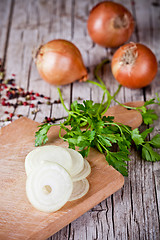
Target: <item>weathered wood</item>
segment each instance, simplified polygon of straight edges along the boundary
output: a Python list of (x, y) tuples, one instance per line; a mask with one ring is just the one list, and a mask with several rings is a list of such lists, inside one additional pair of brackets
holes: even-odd
[[(4, 1), (0, 1), (0, 14), (1, 18), (0, 23), (0, 57), (2, 61), (2, 65), (6, 64), (5, 63), (6, 57), (6, 50), (8, 46), (8, 39), (10, 32), (11, 25), (11, 21), (13, 10), (13, 1), (7, 0), (9, 1), (2, 0)], [(0, 120), (5, 119), (4, 112), (4, 108), (2, 107), (0, 107)], [(5, 122), (0, 122), (0, 126), (4, 126), (5, 124)], [(0, 98), (1, 100), (1, 96), (0, 94)], [(10, 110), (13, 111), (13, 110), (14, 109)]]
[[(71, 0), (49, 1), (39, 0), (33, 1), (11, 0), (9, 1), (0, 1), (1, 27), (0, 49), (2, 53), (0, 57), (5, 58), (6, 68), (6, 74), (9, 78), (13, 72), (16, 74), (16, 78), (17, 84), (30, 91), (32, 90), (51, 97), (51, 105), (37, 105), (39, 110), (36, 114), (32, 114), (32, 108), (21, 106), (15, 109), (9, 107), (9, 112), (15, 112), (15, 120), (17, 114), (22, 114), (40, 122), (47, 116), (59, 118), (66, 116), (66, 112), (62, 108), (61, 104), (55, 104), (54, 101), (59, 99), (56, 87), (50, 86), (41, 79), (38, 74), (32, 58), (32, 50), (36, 47), (54, 38), (64, 38), (73, 41), (81, 51), (85, 64), (90, 69), (89, 78), (94, 81), (93, 70), (100, 61), (106, 58), (111, 60), (114, 50), (106, 49), (93, 43), (87, 33), (86, 24), (89, 12), (94, 5), (100, 1), (96, 0), (86, 1)], [(141, 239), (156, 240), (160, 238), (159, 222), (160, 196), (160, 166), (159, 162), (155, 163), (144, 162), (132, 149), (131, 154), (132, 161), (128, 165), (129, 177), (125, 179), (125, 183), (124, 188), (98, 205), (50, 238), (50, 240), (81, 239), (87, 240), (98, 239)], [(159, 15), (160, 7), (160, 1), (137, 1), (116, 0), (120, 3), (127, 7), (132, 13), (136, 23), (135, 30), (130, 41), (140, 42), (145, 44), (153, 50), (159, 62), (160, 56), (160, 33), (159, 29), (160, 21)], [(88, 83), (77, 83), (61, 87), (62, 93), (66, 104), (69, 108), (71, 102), (78, 99), (91, 99), (96, 102), (100, 102), (102, 97), (102, 92), (99, 88)], [(116, 99), (121, 102), (140, 101), (154, 97), (156, 92), (160, 93), (159, 79), (160, 73), (158, 72), (157, 76), (150, 86), (144, 89), (132, 90), (122, 87)], [(108, 88), (112, 95), (119, 86), (111, 74), (110, 64), (106, 64), (103, 68), (100, 75)], [(159, 132), (160, 124), (156, 121), (154, 134)], [(4, 106), (0, 111), (3, 118), (5, 117), (3, 113), (5, 108)], [(159, 108), (157, 107), (156, 112), (160, 116)]]

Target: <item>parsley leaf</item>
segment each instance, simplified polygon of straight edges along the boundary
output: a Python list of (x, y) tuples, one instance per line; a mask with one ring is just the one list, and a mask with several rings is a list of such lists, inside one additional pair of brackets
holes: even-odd
[(149, 143), (155, 148), (160, 148), (160, 134), (158, 134), (154, 136)]
[(126, 161), (130, 161), (130, 160), (127, 154), (126, 154), (122, 152), (108, 152), (108, 155), (107, 153), (106, 159), (109, 164), (110, 165), (111, 165), (117, 170), (124, 176), (128, 176), (128, 172), (126, 166), (127, 166)]
[(52, 125), (48, 123), (44, 123), (46, 124), (43, 124), (37, 127), (40, 127), (38, 131), (35, 133), (35, 138), (36, 136), (35, 141), (35, 146), (39, 146), (46, 143), (48, 140), (47, 134)]
[(133, 130), (132, 129), (131, 136), (133, 140), (136, 145), (137, 146), (143, 143), (144, 141), (144, 140), (139, 132), (138, 128), (137, 128)]
[(153, 149), (149, 143), (147, 143), (143, 145), (142, 150), (142, 158), (148, 161), (154, 162), (156, 161), (160, 161), (160, 154), (159, 154), (153, 150)]
[(147, 109), (146, 112), (141, 113), (143, 118), (143, 120), (146, 125), (151, 124), (153, 124), (153, 121), (158, 119), (158, 118), (157, 114), (153, 111), (155, 110), (150, 109)]
[(67, 140), (70, 146), (77, 146), (81, 148), (85, 148), (86, 146), (90, 146), (92, 141), (94, 140), (95, 132), (96, 131), (92, 131), (88, 130), (89, 131), (70, 130), (68, 133), (63, 136), (64, 140)]
[(143, 139), (144, 141), (148, 135), (148, 134), (152, 132), (154, 128), (152, 127), (153, 128), (149, 128), (145, 130), (140, 134)]
[(144, 103), (144, 107), (145, 106), (151, 105), (155, 103), (155, 98), (151, 98), (153, 99), (150, 99)]

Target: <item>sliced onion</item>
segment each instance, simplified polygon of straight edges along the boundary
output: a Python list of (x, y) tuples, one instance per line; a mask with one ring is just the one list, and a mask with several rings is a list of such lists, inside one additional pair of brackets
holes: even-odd
[(72, 193), (73, 188), (73, 184), (70, 176), (67, 172), (63, 167), (56, 163), (47, 162), (44, 164), (42, 164), (33, 169), (33, 170), (29, 175), (26, 182), (26, 191), (28, 199), (33, 206), (37, 209), (41, 211), (48, 212), (53, 212), (59, 210), (69, 199)]
[(73, 177), (72, 176), (72, 180), (73, 182), (81, 180), (87, 177), (91, 172), (91, 168), (89, 163), (85, 158), (84, 161), (84, 167), (82, 171)]
[(44, 146), (37, 148), (29, 153), (26, 157), (25, 162), (25, 168), (27, 176), (32, 172), (32, 170), (41, 164), (47, 161), (48, 162), (55, 162), (62, 166), (70, 173), (71, 170), (72, 172), (72, 160), (71, 156), (67, 150), (66, 149), (59, 146), (51, 145), (47, 146)]
[(89, 188), (89, 183), (87, 179), (84, 179), (79, 181), (73, 182), (73, 190), (71, 195), (69, 199), (69, 201), (77, 200), (78, 199), (84, 196), (88, 192)]
[(73, 178), (75, 176), (83, 170), (84, 166), (84, 160), (81, 154), (78, 152), (72, 149), (68, 148), (69, 149), (65, 149), (70, 153), (72, 160), (73, 165), (72, 163), (72, 169), (70, 170), (70, 174)]

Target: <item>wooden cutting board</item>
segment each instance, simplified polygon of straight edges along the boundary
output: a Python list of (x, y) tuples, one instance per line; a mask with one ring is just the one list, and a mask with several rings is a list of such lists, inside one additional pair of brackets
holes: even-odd
[[(34, 149), (34, 136), (37, 129), (38, 123), (32, 120), (25, 118), (21, 118), (8, 125), (0, 130), (0, 240), (19, 239), (27, 240), (28, 239), (38, 240), (47, 238), (77, 218), (115, 192), (122, 187), (124, 183), (124, 179), (122, 175), (110, 166), (106, 162), (102, 154), (93, 149), (92, 149), (88, 158), (87, 158), (91, 165), (92, 171), (88, 178), (90, 185), (90, 189), (86, 196), (78, 200), (72, 202), (68, 202), (62, 209), (54, 213), (47, 213), (41, 212), (33, 208), (26, 197), (25, 188), (26, 176), (24, 166), (25, 157), (30, 151)], [(49, 144), (61, 145), (67, 147), (67, 143), (58, 138), (59, 127), (53, 127), (49, 133)]]

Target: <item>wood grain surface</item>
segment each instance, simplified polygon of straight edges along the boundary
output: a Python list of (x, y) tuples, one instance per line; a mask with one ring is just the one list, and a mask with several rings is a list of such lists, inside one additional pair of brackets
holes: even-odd
[[(0, 149), (1, 154), (0, 161), (1, 168), (0, 169), (0, 217), (0, 239), (2, 240), (6, 239), (10, 240), (29, 239), (41, 239), (43, 240), (50, 236), (89, 210), (112, 194), (123, 186), (124, 182), (124, 177), (107, 163), (104, 156), (97, 151), (92, 149), (87, 159), (91, 166), (91, 173), (88, 177), (90, 188), (87, 194), (83, 197), (81, 199), (66, 203), (62, 208), (54, 213), (45, 213), (34, 209), (27, 199), (25, 189), (26, 175), (24, 167), (25, 158), (28, 153), (35, 148), (34, 145), (34, 140), (35, 132), (39, 124), (27, 118), (21, 118), (7, 126), (2, 128), (0, 134), (0, 140), (1, 144)], [(63, 140), (59, 139), (59, 127), (55, 126), (49, 133), (49, 139), (48, 144), (61, 145), (59, 146), (67, 147)]]
[[(101, 2), (97, 0), (85, 0), (81, 1), (75, 0), (30, 0), (26, 1), (20, 0), (0, 0), (0, 56), (4, 61), (4, 66), (6, 70), (6, 78), (10, 78), (12, 73), (16, 73), (16, 84), (22, 87), (27, 91), (33, 90), (51, 97), (51, 105), (39, 104), (35, 100), (34, 102), (39, 110), (37, 113), (33, 113), (29, 106), (5, 107), (0, 106), (0, 112), (1, 126), (8, 124), (4, 111), (8, 111), (14, 113), (13, 122), (19, 113), (38, 122), (42, 122), (45, 116), (58, 119), (63, 119), (67, 114), (64, 110), (61, 104), (54, 102), (59, 99), (56, 87), (48, 85), (39, 76), (32, 58), (32, 50), (41, 44), (56, 38), (63, 38), (71, 41), (76, 44), (82, 54), (85, 64), (89, 70), (89, 78), (94, 81), (93, 71), (96, 65), (102, 60), (106, 58), (111, 59), (115, 49), (105, 49), (92, 42), (87, 32), (86, 23), (89, 12), (96, 3)], [(123, 188), (90, 210), (82, 216), (52, 236), (49, 240), (94, 240), (92, 239), (104, 240), (108, 239), (115, 240), (155, 240), (160, 239), (159, 211), (160, 207), (160, 162), (152, 163), (143, 161), (137, 153), (132, 149), (131, 152), (131, 161), (128, 165), (129, 176), (125, 179), (125, 183)], [(159, 64), (160, 58), (160, 0), (152, 1), (154, 0), (115, 0), (130, 10), (134, 17), (135, 23), (135, 29), (130, 41), (140, 42), (148, 46), (155, 54)], [(100, 102), (102, 97), (102, 91), (95, 86), (88, 84), (76, 82), (61, 88), (65, 103), (69, 107), (72, 101), (76, 100), (81, 101), (85, 99), (91, 99), (95, 102)], [(142, 101), (155, 97), (156, 92), (160, 93), (160, 68), (158, 68), (158, 74), (152, 83), (147, 88), (135, 90), (124, 88), (120, 90), (117, 100), (121, 102)], [(112, 94), (116, 90), (118, 85), (111, 73), (110, 64), (108, 64), (101, 70), (101, 77)], [(160, 122), (156, 121), (154, 125), (155, 127), (153, 134), (159, 133), (160, 126)], [(156, 107), (156, 113), (160, 116), (160, 108)], [(16, 102), (16, 99), (10, 101)]]

